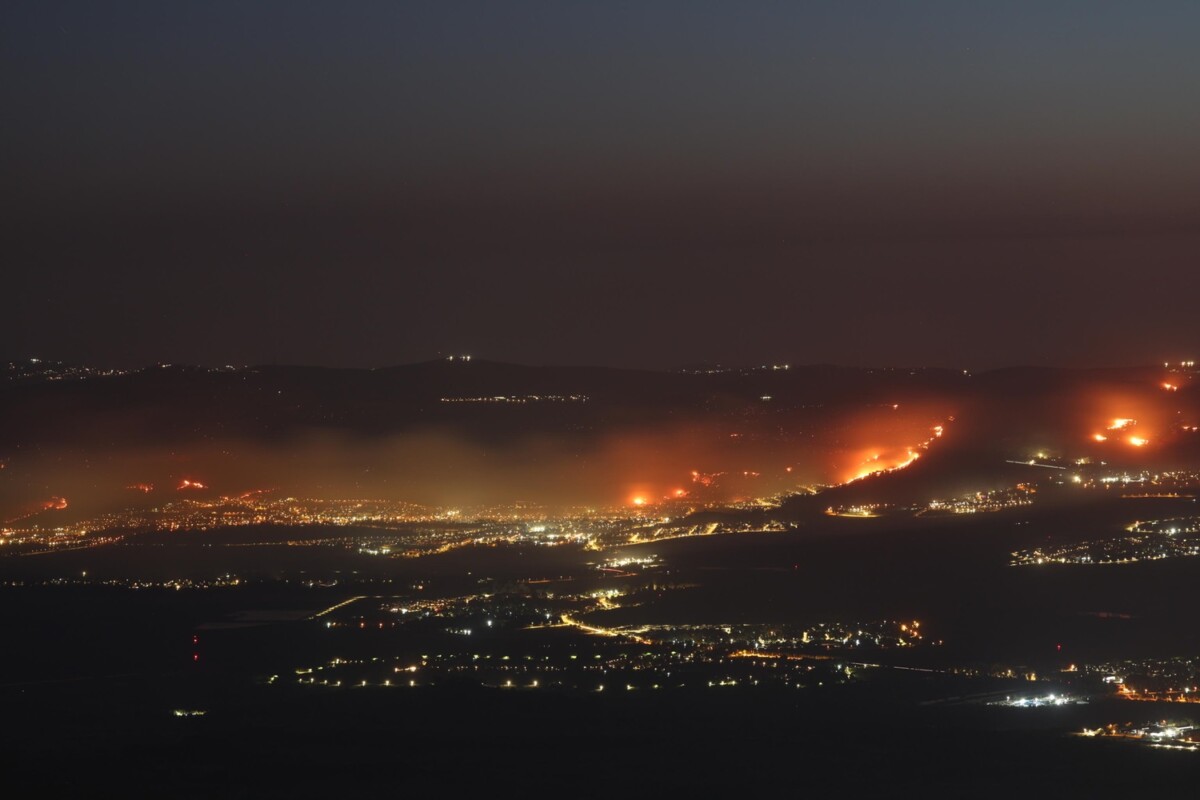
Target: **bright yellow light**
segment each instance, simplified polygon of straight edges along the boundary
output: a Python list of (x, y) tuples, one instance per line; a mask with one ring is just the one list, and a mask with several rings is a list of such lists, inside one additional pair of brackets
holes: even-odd
[(647, 501), (645, 497), (639, 496), (634, 496), (631, 501), (634, 506), (642, 506), (646, 505)]
[(1113, 431), (1124, 430), (1137, 424), (1137, 420), (1130, 418), (1115, 418), (1106, 429)]
[(1098, 442), (1102, 442), (1107, 441), (1108, 437), (1101, 433), (1097, 433), (1092, 436), (1094, 441)]
[(1148, 439), (1142, 437), (1136, 436), (1130, 436), (1127, 441), (1130, 444), (1136, 447), (1142, 447), (1148, 444)]

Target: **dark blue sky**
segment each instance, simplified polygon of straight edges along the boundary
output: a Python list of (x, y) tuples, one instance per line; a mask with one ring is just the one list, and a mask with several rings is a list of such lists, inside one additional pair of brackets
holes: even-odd
[(660, 366), (711, 360), (986, 366), (1013, 363), (1110, 364), (1152, 361), (1200, 350), (1193, 309), (1200, 286), (1200, 3), (442, 2), (6, 3), (0, 12), (3, 262), (13, 290), (0, 321), (5, 353), (115, 364), (157, 361), (386, 364), (460, 350), (515, 361)]

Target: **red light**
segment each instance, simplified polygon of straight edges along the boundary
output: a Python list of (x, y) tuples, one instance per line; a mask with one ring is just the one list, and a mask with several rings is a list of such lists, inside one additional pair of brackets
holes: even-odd
[(194, 662), (198, 662), (199, 658), (199, 654), (194, 652), (193, 656), (193, 660)]

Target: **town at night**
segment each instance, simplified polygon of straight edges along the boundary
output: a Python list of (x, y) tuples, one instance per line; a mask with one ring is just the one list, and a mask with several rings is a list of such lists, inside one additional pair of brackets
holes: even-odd
[(1200, 531), (1199, 122), (1200, 8), (1190, 3), (648, 2), (638, 5), (526, 2), (150, 3), (57, 0), (0, 9), (4, 108), (5, 307), (0, 322), (0, 793), (7, 797), (735, 797), (766, 794), (859, 797), (1188, 797), (1200, 780)]

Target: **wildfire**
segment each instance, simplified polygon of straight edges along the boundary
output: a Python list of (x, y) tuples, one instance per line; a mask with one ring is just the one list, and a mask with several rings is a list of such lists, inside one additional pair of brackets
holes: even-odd
[(931, 428), (929, 438), (914, 446), (906, 448), (899, 453), (874, 450), (868, 451), (858, 470), (844, 482), (849, 483), (871, 476), (888, 473), (900, 470), (909, 466), (921, 457), (922, 452), (928, 449), (935, 441), (943, 436), (945, 429), (943, 425), (936, 425)]
[[(1131, 446), (1139, 448), (1144, 447), (1151, 442), (1148, 435), (1149, 431), (1142, 432), (1142, 427), (1138, 419), (1127, 417), (1112, 418), (1105, 430), (1110, 433), (1114, 432), (1123, 434), (1121, 441)], [(1107, 441), (1110, 437), (1104, 433), (1094, 433), (1091, 438), (1096, 442), (1101, 443)]]
[(188, 490), (201, 490), (209, 488), (206, 485), (198, 481), (194, 481), (189, 479), (183, 479), (178, 485), (177, 490), (181, 491)]
[(900, 460), (887, 466), (881, 466), (881, 454), (874, 454), (865, 461), (863, 466), (847, 483), (853, 482), (871, 476), (894, 472), (908, 467), (920, 457), (920, 453), (910, 447)]
[(26, 506), (24, 513), (10, 519), (2, 520), (3, 524), (12, 524), (32, 517), (45, 511), (54, 510), (61, 510), (68, 507), (68, 502), (66, 498), (55, 496), (48, 500), (32, 506)]
[(124, 487), (128, 490), (139, 491), (143, 493), (149, 493), (153, 491), (154, 485), (150, 483), (137, 483)]

